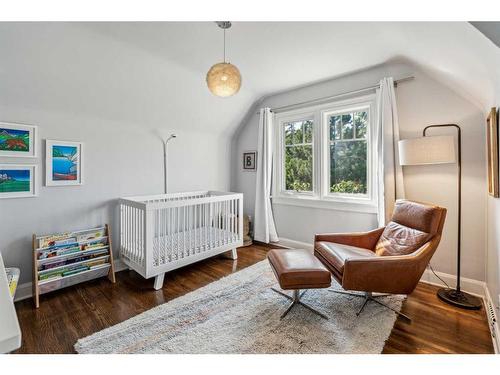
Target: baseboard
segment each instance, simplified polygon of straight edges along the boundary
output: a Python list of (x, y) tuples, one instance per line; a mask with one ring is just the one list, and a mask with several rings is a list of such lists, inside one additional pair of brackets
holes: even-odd
[[(17, 288), (14, 300), (14, 302), (17, 302), (26, 299), (31, 298), (33, 294), (32, 291), (32, 282), (26, 282), (28, 283), (19, 284)], [(114, 262), (115, 268), (115, 272), (123, 271), (124, 270), (128, 269), (128, 266), (119, 259), (115, 259)]]
[(278, 244), (280, 246), (287, 248), (297, 248), (309, 250), (313, 251), (313, 244), (311, 243), (307, 243), (293, 240), (286, 238), (280, 238)]
[[(483, 298), (486, 296), (486, 283), (478, 280), (462, 277), (460, 278), (461, 284), (461, 290), (476, 296)], [(427, 268), (419, 281), (421, 282), (442, 287), (445, 287), (444, 283), (432, 272), (430, 268)], [(452, 288), (456, 286), (457, 279), (455, 275), (435, 271), (436, 274)]]
[(118, 272), (123, 271), (128, 269), (128, 267), (121, 259), (117, 259), (114, 261), (115, 271), (116, 272)]
[[(281, 248), (290, 248), (287, 246), (285, 246), (281, 244), (278, 242), (273, 242), (267, 243), (259, 241), (253, 240), (251, 245), (255, 245), (270, 248), (268, 249)], [(247, 247), (245, 246), (244, 246), (242, 247)]]
[(32, 282), (26, 282), (28, 283), (19, 284), (16, 290), (16, 292), (14, 300), (16, 302), (32, 297)]

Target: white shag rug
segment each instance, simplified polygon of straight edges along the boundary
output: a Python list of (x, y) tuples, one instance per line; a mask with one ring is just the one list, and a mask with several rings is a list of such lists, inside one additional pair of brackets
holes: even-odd
[[(280, 316), (290, 302), (282, 296), (272, 291), (270, 287), (279, 287), (267, 259), (194, 291), (78, 341), (74, 349), (81, 354), (104, 353), (221, 353), (381, 353), (396, 319), (395, 313), (373, 302), (369, 302), (359, 317), (355, 316), (364, 299), (331, 292), (327, 289), (310, 290), (302, 297), (304, 301), (328, 316), (329, 320), (323, 319), (302, 306), (295, 306), (284, 319), (280, 321)], [(404, 296), (383, 297), (384, 302), (399, 310)], [(332, 288), (341, 289), (332, 279)]]

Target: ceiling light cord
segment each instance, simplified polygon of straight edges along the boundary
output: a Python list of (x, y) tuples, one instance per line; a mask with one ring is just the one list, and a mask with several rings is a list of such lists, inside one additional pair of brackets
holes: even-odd
[(226, 29), (223, 29), (223, 41), (224, 39), (223, 46), (223, 62), (226, 63)]

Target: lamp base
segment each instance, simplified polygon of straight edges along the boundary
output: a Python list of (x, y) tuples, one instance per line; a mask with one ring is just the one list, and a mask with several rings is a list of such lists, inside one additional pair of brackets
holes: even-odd
[(458, 307), (466, 309), (477, 310), (481, 308), (482, 304), (481, 299), (464, 292), (451, 289), (442, 288), (438, 290), (437, 294), (439, 298), (445, 302)]

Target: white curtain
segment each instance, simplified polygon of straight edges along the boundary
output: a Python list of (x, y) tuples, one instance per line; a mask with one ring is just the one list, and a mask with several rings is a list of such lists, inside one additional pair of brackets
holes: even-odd
[(384, 226), (389, 220), (393, 212), (395, 200), (400, 198), (404, 198), (404, 187), (402, 167), (399, 163), (398, 140), (399, 142), (399, 126), (395, 94), (393, 77), (389, 77), (381, 80), (379, 89), (377, 89), (377, 165), (378, 199), (378, 218), (379, 226)]
[(279, 241), (275, 226), (272, 210), (271, 199), (273, 160), (272, 146), (273, 144), (273, 116), (269, 108), (262, 108), (260, 111), (260, 116), (258, 132), (257, 172), (256, 181), (256, 191), (254, 221), (254, 239), (266, 243)]

